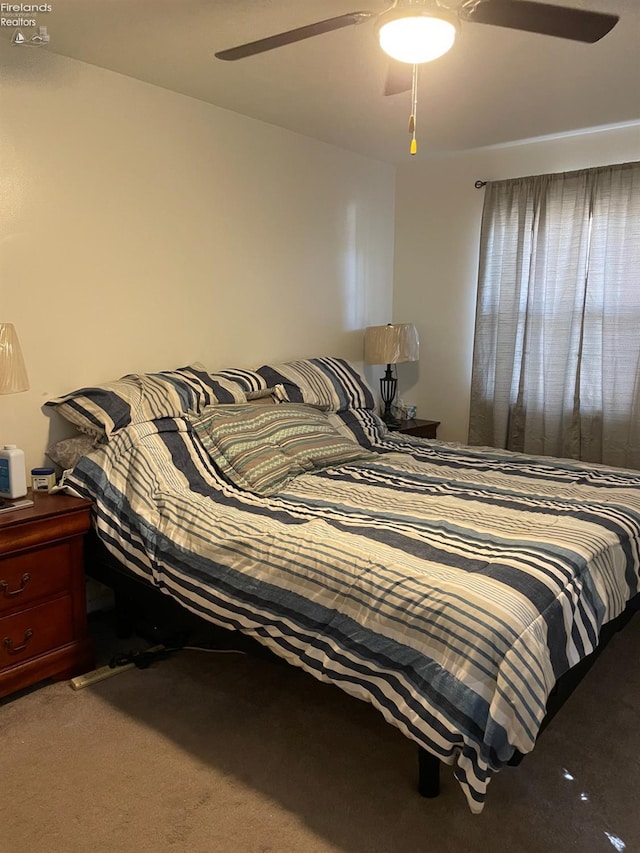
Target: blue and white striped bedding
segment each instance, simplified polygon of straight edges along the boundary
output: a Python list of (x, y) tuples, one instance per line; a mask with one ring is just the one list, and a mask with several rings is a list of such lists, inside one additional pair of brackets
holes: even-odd
[(555, 680), (596, 646), (601, 625), (618, 615), (639, 588), (640, 543), (640, 473), (421, 440), (388, 433), (371, 410), (346, 410), (330, 416), (342, 431), (377, 452), (374, 459), (297, 477), (276, 495), (264, 498), (237, 489), (221, 479), (185, 417), (127, 425), (104, 446), (83, 458), (66, 481), (74, 491), (95, 501), (97, 532), (108, 549), (136, 573), (208, 620), (254, 637), (284, 659), (370, 703), (407, 736), (452, 766), (473, 812), (481, 812), (490, 778), (517, 751), (531, 751)]

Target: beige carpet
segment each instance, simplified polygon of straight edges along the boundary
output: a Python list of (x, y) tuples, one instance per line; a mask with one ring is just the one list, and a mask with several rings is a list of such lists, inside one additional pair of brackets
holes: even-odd
[(443, 792), (437, 800), (424, 800), (416, 794), (416, 748), (369, 706), (286, 665), (241, 655), (182, 652), (145, 670), (133, 670), (76, 693), (67, 683), (50, 684), (0, 703), (0, 853), (174, 853), (328, 853), (404, 853), (533, 852), (636, 853), (640, 845), (640, 616), (619, 634), (519, 768), (507, 768), (493, 779), (484, 813), (473, 817), (449, 768), (443, 770)]

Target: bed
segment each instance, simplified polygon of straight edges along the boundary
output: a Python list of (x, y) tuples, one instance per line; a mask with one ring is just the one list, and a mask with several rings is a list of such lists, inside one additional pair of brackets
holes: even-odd
[(370, 704), (420, 748), (423, 766), (451, 765), (472, 812), (481, 813), (493, 774), (532, 750), (549, 713), (550, 696), (597, 651), (602, 638), (638, 604), (640, 557), (640, 472), (415, 438), (390, 432), (376, 413), (372, 391), (353, 365), (341, 358), (320, 358), (210, 373), (199, 364), (157, 374), (135, 374), (94, 388), (83, 388), (47, 403), (93, 442), (64, 476), (67, 489), (92, 500), (94, 529), (101, 544), (125, 571), (210, 623), (254, 639), (282, 659)]

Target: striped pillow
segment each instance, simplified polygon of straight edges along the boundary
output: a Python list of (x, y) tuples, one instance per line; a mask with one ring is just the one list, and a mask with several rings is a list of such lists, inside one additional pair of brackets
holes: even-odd
[(190, 411), (201, 412), (204, 408), (219, 403), (235, 403), (244, 402), (246, 398), (242, 389), (237, 383), (223, 376), (208, 373), (201, 364), (194, 365), (154, 374), (130, 374), (119, 379), (96, 386), (79, 389), (49, 401), (45, 405), (53, 408), (82, 432), (107, 440), (116, 432), (132, 423), (139, 423), (167, 417), (180, 417)]
[(263, 406), (247, 405), (211, 407), (197, 417), (190, 417), (191, 423), (207, 452), (222, 474), (237, 488), (268, 497), (283, 488), (289, 480), (302, 473), (345, 464), (372, 457), (371, 453), (343, 436), (330, 425), (326, 415), (314, 408), (299, 404), (283, 404), (276, 406)]
[(256, 371), (264, 380), (267, 387), (277, 387), (282, 401), (301, 402), (315, 406), (326, 411), (336, 412), (351, 409), (375, 409), (376, 405), (373, 392), (359, 372), (347, 361), (341, 358), (323, 357), (295, 361), (273, 365), (264, 365)]
[(245, 393), (249, 400), (249, 394), (263, 392), (268, 388), (267, 384), (263, 377), (253, 369), (243, 368), (226, 368), (220, 371), (216, 375), (232, 381), (239, 385)]

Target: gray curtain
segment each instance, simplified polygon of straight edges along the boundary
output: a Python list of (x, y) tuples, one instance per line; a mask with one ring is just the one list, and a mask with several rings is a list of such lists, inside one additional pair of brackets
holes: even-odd
[(485, 188), (472, 379), (469, 443), (500, 447), (528, 453), (574, 458), (640, 469), (640, 162), (608, 167), (489, 183)]

